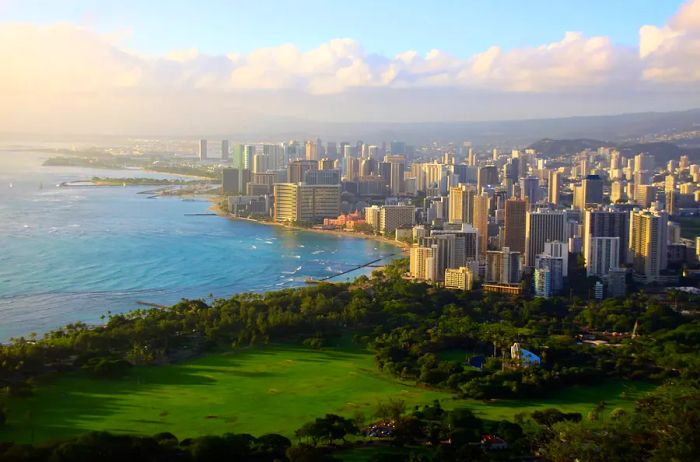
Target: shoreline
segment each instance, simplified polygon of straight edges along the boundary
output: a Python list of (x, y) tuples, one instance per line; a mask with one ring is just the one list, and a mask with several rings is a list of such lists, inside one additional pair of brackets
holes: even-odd
[(321, 234), (332, 235), (338, 237), (370, 240), (393, 246), (398, 249), (403, 256), (407, 255), (411, 245), (404, 242), (390, 239), (382, 236), (351, 232), (340, 230), (331, 230), (288, 225), (271, 221), (261, 220), (252, 218), (235, 216), (221, 209), (219, 202), (220, 196), (208, 198), (211, 204), (208, 209), (223, 218), (234, 220), (241, 220), (264, 225), (272, 226), (284, 229), (317, 233)]

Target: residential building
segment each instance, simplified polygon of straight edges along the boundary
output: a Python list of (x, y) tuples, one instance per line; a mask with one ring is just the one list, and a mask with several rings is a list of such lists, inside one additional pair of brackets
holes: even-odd
[(274, 220), (278, 222), (319, 223), (325, 218), (337, 217), (340, 213), (340, 194), (341, 190), (339, 185), (308, 185), (301, 183), (294, 184), (290, 183), (276, 183), (274, 187)]
[(564, 211), (558, 211), (550, 209), (539, 209), (536, 211), (528, 212), (526, 218), (526, 245), (525, 264), (528, 266), (534, 266), (535, 256), (543, 252), (545, 243), (549, 241), (559, 241), (564, 242), (568, 240), (568, 236), (566, 232), (566, 215)]
[(649, 209), (631, 211), (629, 247), (634, 271), (645, 283), (651, 283), (660, 280), (661, 272), (667, 265), (667, 230), (668, 214), (655, 206)]
[(511, 251), (508, 247), (504, 247), (499, 251), (487, 251), (486, 256), (486, 271), (484, 281), (488, 283), (515, 284), (519, 283), (521, 278), (521, 252)]
[(489, 233), (488, 229), (489, 217), (489, 197), (487, 193), (483, 193), (474, 197), (473, 210), (473, 225), (478, 230), (480, 239), (479, 240), (479, 254), (482, 259), (486, 256), (486, 252), (488, 247), (488, 239)]
[(518, 252), (525, 253), (526, 221), (526, 217), (528, 208), (528, 204), (527, 200), (514, 198), (510, 198), (505, 201), (505, 210), (504, 246)]
[(448, 268), (445, 272), (445, 287), (455, 289), (466, 291), (473, 290), (474, 276), (470, 268), (464, 266), (457, 268)]
[(411, 205), (385, 205), (380, 207), (378, 229), (379, 233), (385, 235), (392, 235), (397, 228), (405, 226), (413, 226), (415, 223), (415, 207)]

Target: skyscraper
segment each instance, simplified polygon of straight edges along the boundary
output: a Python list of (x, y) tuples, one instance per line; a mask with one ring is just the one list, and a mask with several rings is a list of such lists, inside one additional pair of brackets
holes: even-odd
[(628, 252), (629, 230), (630, 217), (629, 212), (612, 206), (605, 207), (607, 208), (590, 209), (586, 210), (583, 218), (583, 246), (584, 258), (588, 255), (590, 243), (590, 239), (594, 237), (619, 237), (619, 252), (618, 263), (623, 264), (628, 263)]
[(634, 159), (634, 172), (653, 171), (655, 167), (655, 159), (653, 155), (643, 153), (639, 153), (641, 154), (636, 155)]
[(487, 193), (483, 193), (474, 197), (473, 214), (473, 224), (479, 233), (479, 254), (481, 258), (485, 257), (488, 246), (488, 234), (489, 212), (489, 197)]
[(636, 210), (631, 212), (629, 245), (634, 272), (642, 277), (647, 284), (659, 280), (661, 270), (667, 269), (667, 230), (668, 214), (656, 207), (643, 210)]
[(205, 139), (200, 139), (199, 144), (199, 150), (198, 152), (199, 160), (202, 161), (207, 159), (207, 140)]
[(561, 174), (558, 170), (554, 170), (549, 172), (548, 187), (548, 202), (551, 204), (558, 205), (560, 197), (560, 184), (561, 180), (560, 178)]
[(505, 200), (505, 234), (504, 245), (514, 251), (520, 252), (524, 254), (525, 250), (526, 222), (526, 218), (528, 206), (527, 201), (522, 199), (513, 198)]
[(526, 266), (534, 266), (535, 260), (535, 256), (542, 253), (546, 241), (567, 241), (568, 237), (566, 233), (566, 216), (565, 212), (548, 209), (540, 209), (534, 212), (528, 212), (526, 219)]
[(530, 207), (534, 206), (539, 200), (539, 179), (536, 177), (527, 177), (521, 179), (521, 199), (527, 199)]
[(479, 194), (482, 192), (482, 188), (489, 185), (499, 185), (498, 171), (497, 167), (493, 165), (482, 166), (478, 171), (477, 184), (477, 191)]
[(473, 223), (473, 199), (476, 193), (475, 187), (462, 184), (450, 188), (449, 199), (449, 223)]
[(287, 168), (287, 183), (299, 183), (304, 181), (306, 172), (318, 169), (318, 162), (310, 160), (299, 160), (290, 162)]
[(229, 141), (227, 140), (222, 140), (221, 145), (221, 160), (224, 161), (228, 161), (229, 159)]
[(589, 175), (581, 181), (581, 186), (580, 193), (577, 198), (577, 203), (574, 205), (581, 210), (584, 210), (588, 204), (603, 204), (603, 183), (601, 178), (597, 175)]
[(404, 183), (405, 157), (402, 155), (388, 155), (384, 157), (381, 175), (385, 180), (388, 187), (392, 195), (400, 195), (404, 190)]

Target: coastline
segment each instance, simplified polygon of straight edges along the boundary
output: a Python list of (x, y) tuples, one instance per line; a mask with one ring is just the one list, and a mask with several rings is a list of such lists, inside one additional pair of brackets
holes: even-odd
[(255, 223), (265, 225), (278, 227), (284, 229), (324, 234), (339, 237), (371, 240), (396, 247), (405, 257), (410, 249), (410, 245), (404, 242), (390, 239), (382, 236), (350, 232), (342, 230), (332, 230), (313, 228), (309, 228), (278, 223), (272, 221), (260, 220), (244, 217), (235, 216), (222, 209), (219, 204), (220, 196), (209, 197), (211, 204), (209, 210), (224, 218), (232, 220), (241, 220)]

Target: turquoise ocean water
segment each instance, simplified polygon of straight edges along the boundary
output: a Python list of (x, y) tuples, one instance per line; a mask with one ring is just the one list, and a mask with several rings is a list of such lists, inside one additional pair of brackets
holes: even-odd
[[(95, 324), (106, 311), (121, 312), (140, 307), (139, 302), (171, 304), (183, 298), (223, 297), (241, 291), (264, 291), (303, 285), (306, 277), (316, 278), (331, 275), (397, 251), (394, 247), (372, 241), (289, 230), (276, 227), (212, 216), (185, 216), (192, 213), (206, 213), (210, 203), (204, 200), (184, 200), (177, 198), (148, 198), (148, 194), (137, 194), (154, 187), (56, 187), (59, 182), (90, 178), (94, 176), (111, 177), (142, 176), (163, 178), (168, 176), (138, 171), (111, 170), (40, 166), (48, 154), (21, 150), (0, 149), (0, 341), (32, 332), (41, 333), (69, 322), (80, 321)], [(341, 276), (342, 281), (372, 271), (366, 268)]]

